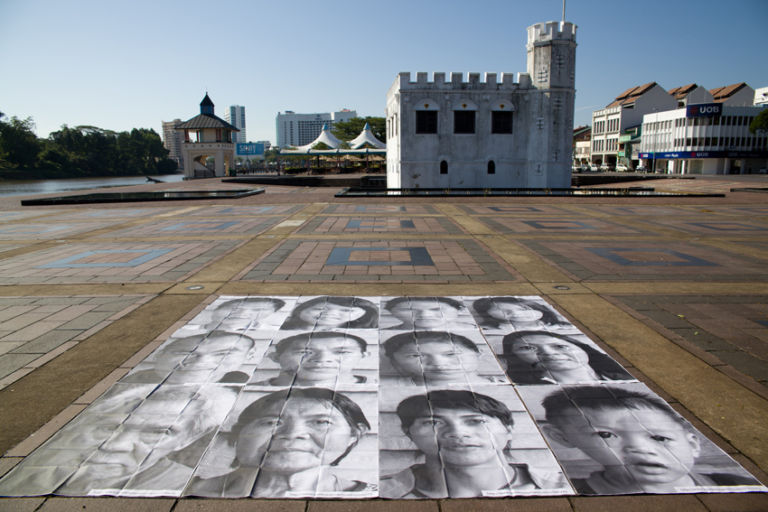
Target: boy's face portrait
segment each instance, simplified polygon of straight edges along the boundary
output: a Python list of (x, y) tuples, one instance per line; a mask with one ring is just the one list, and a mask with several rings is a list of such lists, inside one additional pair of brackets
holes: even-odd
[(522, 304), (503, 302), (494, 302), (492, 306), (488, 310), (488, 314), (497, 320), (513, 322), (535, 322), (541, 319), (544, 314), (540, 311)]
[(513, 341), (511, 351), (521, 360), (532, 365), (538, 364), (551, 371), (561, 371), (574, 369), (588, 365), (589, 357), (587, 353), (576, 345), (561, 339), (544, 335), (532, 335)]
[(295, 372), (301, 379), (322, 381), (337, 377), (347, 370), (352, 370), (367, 353), (363, 353), (361, 346), (354, 340), (340, 335), (333, 338), (312, 338), (308, 341), (300, 340), (294, 341), (284, 350), (280, 353), (273, 353), (270, 358), (279, 363), (282, 372)]
[(474, 466), (506, 464), (503, 451), (512, 437), (512, 428), (502, 423), (499, 419), (468, 408), (450, 409), (440, 407), (432, 409), (431, 416), (427, 410), (425, 416), (416, 418), (405, 433), (428, 459), (438, 457), (445, 464), (453, 466)]
[(339, 305), (331, 303), (323, 303), (310, 306), (305, 308), (300, 306), (299, 318), (309, 325), (313, 325), (321, 327), (329, 327), (338, 326), (362, 318), (365, 314), (365, 310), (361, 307)]
[(700, 451), (699, 438), (664, 412), (650, 407), (643, 407), (638, 409), (613, 408), (605, 410), (581, 409), (585, 416), (575, 415), (566, 420), (564, 426), (558, 427), (567, 442), (583, 451), (591, 458), (606, 467), (623, 466), (639, 484), (655, 484), (672, 483), (685, 476), (690, 472)]
[(283, 403), (275, 403), (264, 409), (261, 414), (242, 429), (239, 434), (236, 443), (237, 460), (245, 467), (260, 467), (274, 472), (293, 473), (330, 464), (339, 457), (354, 443), (358, 440), (358, 435), (339, 410), (331, 404), (321, 400), (302, 398), (292, 398)]
[(404, 323), (412, 324), (418, 328), (434, 328), (444, 326), (446, 322), (449, 322), (457, 318), (459, 311), (454, 307), (446, 303), (440, 301), (426, 300), (412, 300), (409, 302), (400, 302), (389, 311)]
[(399, 372), (405, 376), (423, 378), (430, 380), (463, 380), (466, 374), (474, 374), (479, 366), (478, 353), (465, 346), (446, 340), (444, 341), (428, 341), (406, 344), (391, 356), (392, 363)]

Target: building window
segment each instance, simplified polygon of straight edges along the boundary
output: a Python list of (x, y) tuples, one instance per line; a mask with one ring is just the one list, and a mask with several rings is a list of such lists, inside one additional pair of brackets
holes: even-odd
[(513, 116), (511, 111), (492, 111), (492, 127), (491, 132), (495, 134), (509, 134), (513, 133)]
[(495, 174), (495, 162), (492, 160), (488, 162), (487, 169), (487, 173), (490, 174)]
[(459, 134), (475, 134), (475, 111), (454, 111), (454, 133)]
[(440, 162), (440, 174), (447, 174), (448, 172), (448, 165), (446, 161), (444, 160)]
[(416, 111), (416, 134), (433, 134), (437, 133), (438, 123), (438, 111)]

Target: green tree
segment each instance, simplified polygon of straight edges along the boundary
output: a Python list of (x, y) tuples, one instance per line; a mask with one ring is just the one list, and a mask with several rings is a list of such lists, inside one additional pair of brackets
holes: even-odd
[(382, 142), (386, 142), (386, 122), (384, 117), (373, 117), (369, 116), (364, 118), (357, 117), (353, 118), (348, 121), (344, 121), (338, 122), (333, 124), (332, 132), (338, 139), (345, 141), (350, 141), (359, 135), (363, 129), (366, 123), (368, 123), (374, 136)]
[(14, 116), (7, 121), (3, 120), (4, 114), (0, 113), (0, 167), (28, 169), (34, 167), (41, 147), (34, 132), (34, 124), (31, 118), (21, 120)]
[(756, 116), (750, 124), (749, 129), (750, 133), (755, 134), (759, 131), (768, 132), (768, 107), (766, 107)]

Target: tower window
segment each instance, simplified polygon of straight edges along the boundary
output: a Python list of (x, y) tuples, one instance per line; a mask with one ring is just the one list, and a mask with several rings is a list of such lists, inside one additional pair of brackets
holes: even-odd
[(475, 134), (475, 111), (454, 111), (454, 133), (459, 134)]
[(511, 111), (492, 111), (492, 133), (499, 134), (509, 134), (513, 133), (513, 116)]
[(437, 133), (438, 123), (438, 111), (416, 111), (416, 128), (415, 133), (420, 134), (433, 134)]
[(440, 174), (447, 174), (448, 172), (448, 165), (446, 161), (444, 160), (440, 162)]
[(492, 160), (491, 159), (488, 163), (487, 169), (487, 173), (490, 174), (495, 174), (495, 162)]

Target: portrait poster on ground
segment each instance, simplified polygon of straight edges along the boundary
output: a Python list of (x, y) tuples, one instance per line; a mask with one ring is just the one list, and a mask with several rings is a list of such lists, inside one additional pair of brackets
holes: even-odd
[(405, 499), (655, 493), (766, 492), (765, 487), (545, 301), (536, 296), (444, 297), (221, 296), (175, 333), (105, 393), (0, 480), (1, 496), (187, 496), (229, 498), (372, 498)]

